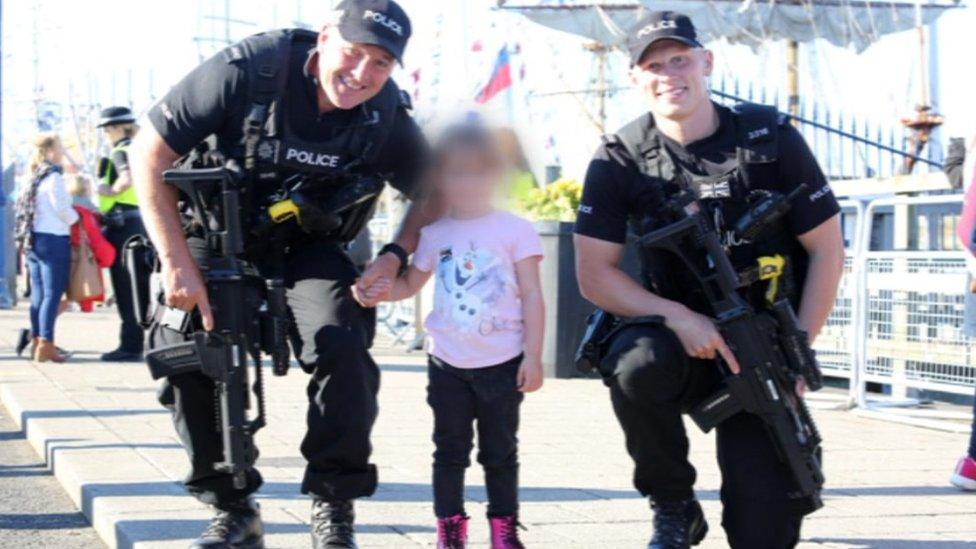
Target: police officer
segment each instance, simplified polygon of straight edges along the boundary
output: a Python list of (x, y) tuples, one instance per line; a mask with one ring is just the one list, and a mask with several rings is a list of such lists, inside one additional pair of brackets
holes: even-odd
[[(584, 296), (603, 309), (623, 318), (662, 316), (662, 321), (628, 324), (609, 339), (600, 368), (609, 387), (614, 410), (625, 434), (627, 449), (635, 463), (634, 485), (649, 500), (654, 511), (654, 533), (649, 548), (685, 548), (700, 542), (708, 528), (693, 491), (696, 473), (688, 458), (689, 446), (681, 415), (722, 383), (714, 360), (721, 356), (735, 372), (739, 366), (708, 314), (707, 304), (693, 298), (696, 289), (683, 266), (659, 257), (642, 256), (642, 285), (618, 268), (628, 230), (640, 235), (674, 221), (665, 214), (666, 200), (690, 186), (719, 226), (738, 269), (756, 263), (759, 254), (783, 253), (793, 268), (793, 297), (801, 325), (813, 340), (827, 318), (841, 277), (844, 256), (837, 203), (817, 163), (799, 133), (768, 107), (744, 104), (732, 110), (710, 101), (707, 79), (713, 69), (713, 54), (700, 45), (690, 18), (670, 11), (647, 13), (628, 34), (632, 78), (651, 110), (604, 141), (588, 168), (575, 236), (579, 283)], [(798, 542), (802, 516), (812, 510), (789, 498), (789, 473), (778, 459), (759, 418), (742, 413), (719, 425), (717, 435), (718, 458), (722, 477), (723, 524), (731, 547), (775, 549), (792, 547)], [(806, 185), (782, 223), (753, 243), (730, 241), (726, 231), (744, 210), (751, 193), (767, 191), (787, 193), (802, 184)]]
[[(259, 142), (250, 144), (259, 173), (248, 201), (260, 208), (268, 205), (267, 193), (280, 192), (297, 176), (377, 177), (410, 196), (416, 190), (426, 148), (419, 129), (407, 112), (408, 101), (389, 76), (401, 60), (412, 29), (407, 15), (396, 2), (384, 0), (345, 0), (319, 33), (297, 30), (270, 32), (243, 40), (197, 67), (148, 112), (149, 123), (133, 145), (134, 174), (149, 232), (160, 259), (167, 304), (187, 311), (198, 310), (203, 329), (212, 329), (213, 319), (201, 270), (208, 268), (204, 243), (195, 236), (183, 236), (175, 191), (161, 180), (162, 172), (212, 134), (218, 150), (226, 157), (241, 160), (248, 154), (246, 124), (258, 110), (267, 114)], [(307, 431), (300, 448), (308, 463), (300, 491), (313, 497), (311, 528), (314, 548), (355, 548), (353, 499), (372, 495), (377, 487), (377, 469), (370, 461), (370, 433), (377, 414), (378, 368), (368, 353), (376, 321), (368, 287), (379, 278), (394, 278), (416, 245), (420, 228), (435, 218), (414, 202), (393, 243), (388, 244), (360, 276), (344, 250), (373, 210), (371, 200), (343, 214), (343, 226), (332, 236), (302, 237), (287, 244), (281, 265), (294, 324), (293, 349), (304, 369), (312, 374), (308, 389)], [(263, 527), (252, 495), (263, 482), (257, 469), (248, 470), (244, 488), (235, 488), (232, 477), (213, 468), (222, 458), (219, 438), (215, 432), (214, 386), (208, 377), (195, 373), (169, 377), (159, 400), (173, 411), (174, 423), (192, 462), (185, 484), (190, 493), (217, 509), (215, 518), (193, 547), (263, 547)], [(329, 202), (329, 186), (316, 183), (306, 189), (321, 205)], [(159, 328), (149, 345), (166, 343), (168, 332)]]
[[(146, 234), (139, 208), (138, 200), (129, 169), (128, 149), (136, 132), (135, 117), (128, 107), (115, 106), (102, 110), (98, 127), (103, 129), (112, 147), (109, 156), (101, 159), (98, 170), (100, 181), (96, 191), (99, 196), (99, 208), (103, 216), (105, 236), (118, 251), (115, 261), (109, 270), (118, 312), (121, 322), (118, 348), (101, 356), (101, 360), (118, 362), (137, 361), (142, 360), (143, 342), (143, 331), (137, 319), (130, 276), (123, 265), (123, 245), (134, 236)], [(144, 291), (149, 285), (142, 284), (139, 291)], [(139, 302), (147, 303), (145, 297)]]

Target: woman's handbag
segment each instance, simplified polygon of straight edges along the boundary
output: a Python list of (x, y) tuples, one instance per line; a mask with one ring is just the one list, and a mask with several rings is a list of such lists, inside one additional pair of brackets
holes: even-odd
[(85, 231), (81, 229), (81, 236), (78, 246), (72, 247), (72, 254), (69, 284), (67, 291), (67, 299), (71, 301), (80, 302), (104, 295), (104, 288), (101, 271)]

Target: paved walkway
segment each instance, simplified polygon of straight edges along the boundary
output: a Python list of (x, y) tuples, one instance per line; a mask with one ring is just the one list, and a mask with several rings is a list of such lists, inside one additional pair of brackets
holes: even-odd
[(6, 410), (0, 404), (0, 547), (24, 549), (89, 549), (104, 546), (84, 516), (78, 511), (61, 486), (25, 439), (23, 432), (17, 429)]
[[(116, 326), (112, 313), (68, 314), (59, 326), (59, 344), (79, 352), (69, 364), (36, 366), (12, 356), (10, 349), (16, 329), (23, 323), (24, 311), (2, 311), (0, 315), (0, 398), (38, 454), (42, 455), (68, 493), (110, 547), (180, 548), (205, 526), (209, 511), (182, 492), (178, 481), (186, 471), (186, 459), (175, 438), (169, 417), (155, 402), (155, 387), (142, 364), (102, 364), (96, 354), (112, 347)], [(817, 410), (816, 415), (826, 440), (827, 506), (805, 523), (803, 548), (976, 548), (976, 494), (963, 494), (946, 485), (947, 476), (965, 442), (964, 436), (887, 423), (833, 410)], [(522, 432), (522, 520), (529, 528), (523, 537), (532, 548), (599, 547), (605, 549), (644, 547), (650, 532), (648, 505), (630, 488), (630, 464), (602, 384), (583, 380), (549, 380), (544, 390), (526, 399)], [(380, 469), (381, 487), (374, 497), (358, 504), (360, 540), (362, 547), (430, 547), (435, 537), (429, 500), (430, 414), (426, 405), (423, 357), (380, 348), (375, 353), (384, 368), (380, 418), (375, 429), (375, 461)], [(271, 547), (308, 548), (309, 500), (298, 493), (304, 463), (297, 449), (304, 423), (306, 375), (294, 368), (287, 377), (269, 379), (269, 426), (259, 433), (260, 467), (267, 482), (260, 495)], [(698, 491), (713, 529), (703, 547), (725, 547), (717, 498), (719, 483), (712, 438), (689, 428), (695, 464), (700, 468)], [(473, 542), (486, 540), (483, 479), (479, 470), (471, 469), (469, 492)]]

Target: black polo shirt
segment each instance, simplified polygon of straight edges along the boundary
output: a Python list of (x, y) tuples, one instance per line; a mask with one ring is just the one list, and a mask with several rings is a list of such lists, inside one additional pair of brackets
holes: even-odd
[[(248, 72), (243, 63), (229, 61), (225, 53), (218, 53), (192, 71), (166, 94), (148, 113), (149, 120), (170, 148), (181, 156), (213, 133), (221, 146), (240, 143), (244, 121), (252, 101), (248, 96)], [(298, 137), (307, 141), (326, 141), (353, 122), (360, 111), (356, 108), (348, 110), (337, 109), (324, 113), (319, 113), (317, 99), (317, 81), (313, 67), (314, 47), (306, 51), (293, 48), (289, 64), (285, 103), (289, 125)], [(426, 155), (426, 144), (419, 128), (405, 110), (399, 109), (394, 119), (390, 134), (378, 159), (377, 173), (392, 173), (389, 183), (404, 194), (411, 195), (415, 192)]]

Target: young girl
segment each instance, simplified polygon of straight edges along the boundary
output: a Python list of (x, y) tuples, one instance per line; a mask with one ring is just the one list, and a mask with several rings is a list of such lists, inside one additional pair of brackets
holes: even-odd
[(435, 513), (438, 520), (438, 549), (457, 549), (466, 547), (468, 518), (463, 506), (464, 474), (470, 462), (475, 422), (478, 434), (478, 460), (484, 469), (488, 501), (488, 515), (492, 549), (523, 548), (517, 534), (518, 486), (517, 432), (522, 395), (542, 386), (541, 358), (544, 309), (539, 280), (539, 264), (542, 257), (541, 242), (531, 223), (510, 213), (494, 210), (493, 197), (505, 180), (505, 165), (491, 132), (477, 125), (467, 124), (447, 130), (434, 154), (434, 184), (447, 209), (447, 216), (421, 230), (420, 241), (407, 274), (394, 281), (377, 282), (368, 292), (388, 293), (388, 300), (399, 300), (415, 295), (432, 276), (436, 276), (434, 307), (424, 324), (430, 336), (428, 402), (434, 412), (434, 442), (433, 485)]

